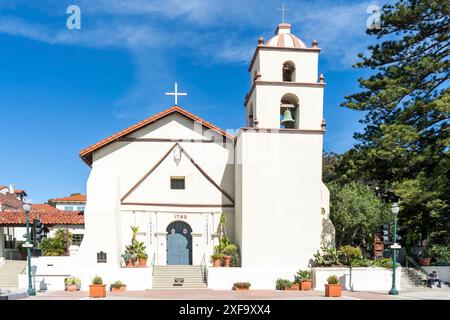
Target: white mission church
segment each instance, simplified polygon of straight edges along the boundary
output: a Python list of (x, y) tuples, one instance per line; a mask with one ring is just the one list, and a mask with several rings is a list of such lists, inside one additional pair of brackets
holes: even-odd
[[(206, 266), (209, 288), (230, 288), (235, 281), (250, 281), (253, 288), (274, 288), (276, 278), (291, 277), (298, 269), (308, 267), (313, 256), (325, 241), (333, 241), (332, 225), (329, 219), (329, 193), (322, 181), (322, 156), (325, 127), (323, 112), (324, 78), (318, 74), (318, 56), (320, 51), (315, 40), (310, 47), (291, 33), (291, 24), (283, 23), (278, 25), (275, 36), (267, 42), (260, 38), (249, 67), (250, 77), (250, 88), (245, 100), (246, 126), (231, 134), (176, 105), (134, 125), (81, 151), (79, 156), (92, 168), (87, 184), (87, 201), (85, 211), (85, 235), (78, 254), (78, 264), (73, 273), (83, 278), (85, 286), (95, 274), (103, 276), (106, 281), (121, 280), (127, 282), (129, 289), (144, 289), (152, 287), (153, 267), (172, 265)], [(240, 248), (241, 266), (237, 268), (212, 268), (210, 259), (214, 246), (218, 244), (219, 219), (223, 212), (227, 215), (227, 234)], [(121, 255), (131, 239), (131, 226), (139, 226), (138, 239), (146, 243), (149, 268), (124, 268)]]

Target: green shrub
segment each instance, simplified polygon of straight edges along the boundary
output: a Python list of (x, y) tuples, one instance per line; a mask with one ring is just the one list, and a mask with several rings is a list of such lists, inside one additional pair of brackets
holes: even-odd
[(332, 275), (327, 278), (327, 283), (330, 284), (339, 284), (339, 280), (337, 276), (336, 275)]
[(436, 263), (443, 264), (450, 263), (450, 245), (441, 245), (435, 244), (426, 249), (426, 252), (427, 256), (433, 259)]
[[(384, 258), (376, 260), (373, 263), (373, 267), (379, 267), (388, 268), (392, 268), (392, 263), (393, 263), (391, 258)], [(398, 263), (396, 263), (396, 267), (398, 267), (401, 265)]]
[(276, 289), (279, 290), (285, 290), (291, 286), (292, 285), (291, 281), (290, 281), (286, 279), (277, 279), (276, 282)]
[(362, 259), (362, 253), (360, 248), (358, 247), (354, 247), (350, 245), (344, 245), (346, 246), (342, 246), (338, 252), (340, 262), (345, 265), (352, 265), (353, 260)]
[(354, 267), (371, 267), (373, 264), (373, 260), (368, 259), (364, 258), (359, 258), (361, 259), (356, 259), (351, 262), (351, 266)]
[(315, 266), (319, 267), (323, 267), (336, 265), (340, 265), (339, 257), (338, 252), (336, 249), (332, 248), (322, 248), (322, 254), (319, 250), (315, 255), (314, 253), (314, 258)]

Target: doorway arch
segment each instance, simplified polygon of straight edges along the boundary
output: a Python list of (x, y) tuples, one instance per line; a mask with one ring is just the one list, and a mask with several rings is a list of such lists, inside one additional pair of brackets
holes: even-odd
[(167, 233), (166, 240), (167, 238), (167, 265), (192, 265), (192, 229), (189, 224), (183, 221), (175, 221), (170, 223), (166, 229)]

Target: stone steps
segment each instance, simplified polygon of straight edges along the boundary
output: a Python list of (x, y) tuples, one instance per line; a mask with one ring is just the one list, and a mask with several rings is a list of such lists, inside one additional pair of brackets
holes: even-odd
[[(202, 268), (199, 266), (155, 266), (153, 272), (153, 281), (152, 288), (157, 289), (179, 289), (196, 288), (194, 289), (203, 288), (207, 289), (206, 281), (202, 273)], [(179, 278), (183, 279), (183, 282), (180, 282), (179, 285), (175, 285), (175, 278)]]
[(15, 260), (6, 260), (4, 265), (0, 266), (0, 288), (18, 288), (18, 276), (27, 265), (27, 261)]

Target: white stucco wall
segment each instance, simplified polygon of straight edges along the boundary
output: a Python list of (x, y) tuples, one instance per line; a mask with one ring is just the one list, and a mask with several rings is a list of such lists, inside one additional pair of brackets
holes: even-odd
[[(213, 236), (217, 230), (220, 214), (226, 212), (231, 227), (234, 220), (233, 204), (234, 194), (234, 145), (230, 139), (227, 144), (223, 144), (223, 136), (215, 132), (208, 130), (179, 114), (172, 114), (134, 133), (130, 137), (142, 139), (216, 139), (211, 143), (178, 142), (186, 152), (181, 154), (181, 161), (176, 164), (172, 151), (141, 184), (121, 202), (122, 198), (163, 158), (176, 142), (116, 142), (94, 153), (92, 170), (88, 182), (85, 216), (86, 231), (80, 251), (82, 264), (102, 268), (120, 268), (121, 262), (120, 255), (131, 241), (131, 225), (140, 227), (139, 239), (147, 244), (150, 265), (155, 254), (156, 264), (166, 264), (166, 228), (172, 222), (178, 220), (177, 215), (191, 226), (193, 238), (193, 264), (200, 264), (204, 254), (210, 255), (217, 240)], [(170, 190), (170, 180), (171, 176), (185, 176), (186, 190)], [(210, 178), (232, 198), (230, 199), (210, 182), (192, 163), (188, 155), (193, 159)], [(96, 264), (96, 254), (100, 250), (108, 253), (108, 264)], [(229, 227), (229, 236), (234, 239), (234, 229)]]
[(269, 133), (244, 131), (238, 135), (237, 154), (241, 154), (242, 162), (242, 174), (241, 178), (242, 188), (241, 194), (237, 196), (237, 206), (241, 206), (241, 212), (236, 212), (236, 220), (240, 222), (242, 230), (240, 243), (242, 252), (242, 267), (256, 267), (260, 266), (282, 268), (293, 268), (297, 270), (308, 266), (315, 252), (320, 248), (322, 225), (322, 195), (321, 167), (322, 159), (322, 134)]
[[(324, 286), (327, 282), (327, 278), (332, 275), (336, 275), (345, 290), (362, 291), (366, 290), (383, 291), (390, 291), (392, 284), (392, 270), (385, 268), (374, 268), (370, 267), (366, 268), (351, 268), (339, 267), (335, 268), (332, 267), (328, 268), (312, 268), (314, 290), (324, 290)], [(401, 269), (400, 267), (396, 269), (396, 288), (401, 291)]]

